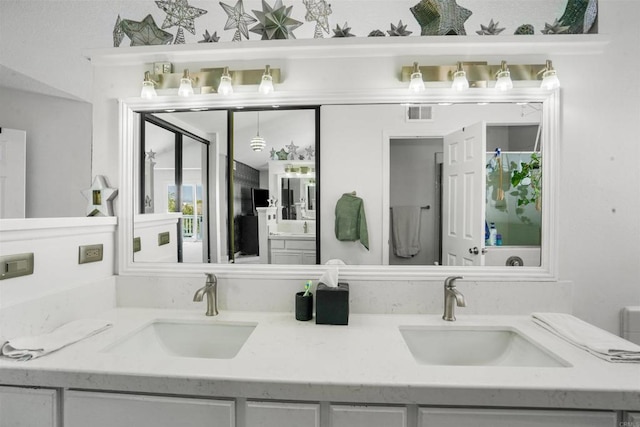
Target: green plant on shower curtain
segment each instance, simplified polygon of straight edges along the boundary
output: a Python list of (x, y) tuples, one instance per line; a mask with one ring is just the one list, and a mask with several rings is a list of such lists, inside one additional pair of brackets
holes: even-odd
[(542, 176), (541, 165), (541, 155), (536, 152), (532, 153), (528, 162), (521, 162), (519, 166), (513, 161), (512, 166), (513, 171), (511, 177), (511, 183), (515, 191), (509, 193), (518, 198), (517, 203), (518, 207), (526, 206), (532, 202), (535, 206), (536, 210), (541, 211), (541, 180)]

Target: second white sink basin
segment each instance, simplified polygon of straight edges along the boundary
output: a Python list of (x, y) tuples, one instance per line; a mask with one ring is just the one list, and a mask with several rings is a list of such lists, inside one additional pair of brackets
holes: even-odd
[(454, 327), (400, 326), (400, 331), (415, 360), (420, 364), (435, 365), (478, 366), (565, 367), (570, 365), (543, 347), (529, 339), (514, 328), (503, 326)]
[(236, 356), (257, 325), (253, 323), (233, 322), (209, 322), (166, 320), (157, 320), (122, 339), (103, 350), (109, 353), (138, 355), (143, 357), (152, 356), (167, 356), (197, 358), (229, 359)]

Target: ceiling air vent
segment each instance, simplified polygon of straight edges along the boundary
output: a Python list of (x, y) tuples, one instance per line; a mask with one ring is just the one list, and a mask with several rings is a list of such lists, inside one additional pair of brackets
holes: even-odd
[(430, 105), (408, 105), (406, 108), (406, 121), (410, 122), (419, 121), (433, 121), (433, 107)]

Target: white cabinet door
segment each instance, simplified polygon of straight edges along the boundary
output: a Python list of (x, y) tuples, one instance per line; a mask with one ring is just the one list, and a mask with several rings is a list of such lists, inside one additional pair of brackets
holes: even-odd
[(134, 395), (70, 391), (65, 393), (64, 408), (64, 427), (160, 427), (235, 427), (235, 407), (233, 401)]
[(276, 402), (260, 402), (248, 401), (246, 409), (246, 427), (319, 427), (320, 423), (319, 415), (320, 411), (319, 404), (282, 403)]
[(330, 409), (331, 423), (331, 427), (407, 427), (407, 409), (404, 407), (389, 407), (363, 406), (332, 405)]
[(29, 427), (33, 426), (44, 427), (54, 427), (58, 426), (58, 409), (56, 391), (49, 389), (39, 389), (12, 387), (0, 387), (0, 427)]
[(418, 426), (423, 427), (439, 427), (462, 426), (487, 427), (617, 427), (615, 412), (597, 412), (556, 410), (512, 410), (437, 408), (420, 408)]

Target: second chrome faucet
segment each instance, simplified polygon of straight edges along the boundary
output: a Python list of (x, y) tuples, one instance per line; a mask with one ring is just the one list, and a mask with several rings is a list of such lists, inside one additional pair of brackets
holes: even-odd
[(205, 286), (197, 290), (192, 301), (197, 302), (202, 302), (205, 294), (207, 298), (207, 307), (206, 316), (214, 316), (218, 315), (217, 296), (217, 278), (214, 274), (210, 273), (206, 273), (206, 282)]
[(466, 307), (466, 302), (462, 293), (456, 289), (454, 281), (463, 278), (462, 276), (452, 276), (446, 278), (444, 284), (444, 313), (442, 318), (446, 321), (455, 321), (455, 306), (462, 307)]

